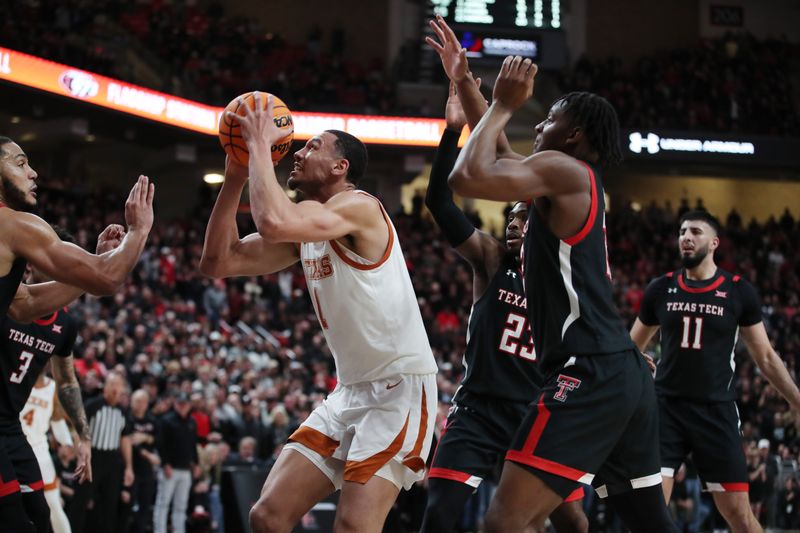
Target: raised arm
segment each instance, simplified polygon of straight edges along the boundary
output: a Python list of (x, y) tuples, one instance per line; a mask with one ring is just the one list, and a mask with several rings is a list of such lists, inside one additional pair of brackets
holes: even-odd
[(561, 152), (551, 150), (537, 153), (523, 160), (499, 159), (497, 152), (497, 140), (515, 110), (522, 106), (532, 94), (534, 77), (537, 69), (534, 64), (518, 57), (506, 57), (494, 88), (494, 102), (475, 128), (458, 158), (449, 179), (452, 189), (463, 196), (502, 201), (516, 201), (558, 194), (578, 193), (586, 187), (586, 170), (573, 158)]
[[(42, 219), (32, 214), (17, 212), (12, 215), (4, 213), (0, 225), (0, 229), (8, 235), (8, 246), (15, 257), (23, 257), (36, 268), (55, 280), (70, 285), (95, 295), (109, 295), (116, 291), (124, 282), (128, 274), (134, 267), (143, 250), (153, 222), (153, 211), (152, 207), (154, 188), (146, 176), (140, 176), (130, 193), (125, 208), (128, 231), (117, 248), (99, 255), (92, 254), (73, 244), (62, 241), (51, 227)], [(54, 296), (49, 290), (28, 292), (27, 299)], [(54, 293), (64, 299), (69, 291), (62, 288)], [(61, 305), (49, 305), (55, 310), (64, 304), (57, 302)], [(53, 285), (44, 284), (47, 289), (53, 290)], [(45, 313), (39, 313), (35, 319)], [(29, 301), (28, 305), (36, 305)]]
[(294, 245), (287, 243), (272, 243), (265, 241), (260, 234), (255, 233), (240, 239), (236, 220), (236, 216), (242, 192), (247, 179), (247, 168), (234, 162), (228, 157), (226, 161), (225, 178), (208, 222), (200, 266), (200, 271), (206, 276), (218, 278), (237, 276), (261, 275), (282, 270), (299, 260), (299, 253)]
[(740, 327), (740, 333), (751, 356), (771, 385), (775, 387), (791, 406), (795, 413), (800, 413), (800, 391), (788, 372), (784, 363), (772, 347), (762, 321), (754, 325)]
[(58, 356), (51, 359), (53, 376), (56, 382), (58, 399), (64, 410), (76, 429), (79, 439), (76, 450), (77, 454), (77, 460), (76, 475), (81, 483), (92, 480), (91, 459), (91, 437), (88, 423), (82, 400), (80, 386), (75, 373), (73, 355), (65, 357)]
[(493, 236), (477, 230), (453, 201), (453, 194), (447, 184), (447, 179), (452, 169), (458, 154), (457, 143), (466, 120), (455, 89), (455, 85), (451, 82), (445, 114), (447, 124), (435, 156), (425, 199), (425, 203), (448, 241), (456, 250), (463, 257), (471, 264), (477, 276), (483, 278), (481, 290), (476, 292), (476, 297), (483, 293), (486, 283), (496, 269), (501, 255), (501, 246)]
[[(455, 34), (440, 15), (436, 20), (431, 20), (429, 23), (439, 41), (427, 36), (426, 41), (431, 48), (439, 54), (445, 72), (449, 79), (456, 85), (460, 101), (466, 116), (466, 122), (473, 132), (481, 118), (487, 112), (488, 104), (480, 92), (480, 79), (474, 79), (466, 57), (466, 50), (462, 47)], [(497, 140), (497, 158), (524, 159), (522, 155), (516, 153), (512, 150), (505, 133), (501, 132)]]
[[(290, 243), (315, 242), (336, 239), (349, 235), (365, 236), (366, 232), (377, 229), (379, 223), (384, 229), (379, 231), (382, 237), (376, 237), (384, 243), (389, 239), (378, 203), (367, 196), (350, 191), (344, 191), (334, 196), (328, 202), (306, 201), (294, 204), (287, 196), (277, 181), (271, 158), (271, 146), (278, 140), (286, 135), (286, 131), (277, 128), (272, 118), (273, 101), (269, 96), (266, 109), (261, 108), (261, 99), (266, 95), (256, 92), (255, 97), (255, 111), (243, 104), (246, 113), (244, 117), (229, 112), (227, 116), (240, 124), (250, 155), (249, 165), (251, 210), (258, 232), (265, 241), (272, 243)], [(324, 142), (319, 137), (310, 144)], [(348, 167), (342, 167), (339, 171), (345, 172)]]

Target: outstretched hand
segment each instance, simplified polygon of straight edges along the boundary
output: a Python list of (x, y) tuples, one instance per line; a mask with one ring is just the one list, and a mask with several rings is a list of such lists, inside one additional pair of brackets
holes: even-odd
[(513, 111), (518, 109), (532, 96), (534, 84), (534, 78), (538, 70), (538, 66), (529, 59), (523, 59), (519, 56), (508, 56), (504, 61), (494, 87), (493, 94), (494, 101)]
[(109, 224), (97, 238), (96, 254), (99, 255), (119, 247), (125, 235), (125, 231), (124, 227), (118, 224)]
[(91, 456), (91, 442), (80, 439), (76, 446), (77, 463), (75, 471), (75, 475), (80, 485), (86, 482), (91, 483), (92, 479)]
[(446, 74), (450, 80), (457, 83), (465, 78), (469, 73), (469, 67), (466, 55), (466, 51), (461, 45), (452, 29), (449, 27), (441, 16), (437, 16), (436, 20), (429, 21), (429, 24), (439, 40), (429, 37), (425, 38), (427, 44), (439, 55)]
[(125, 217), (129, 230), (141, 230), (148, 233), (152, 227), (154, 215), (153, 210), (154, 184), (150, 183), (148, 176), (140, 175), (136, 183), (131, 190), (125, 205)]
[(239, 96), (239, 103), (244, 112), (244, 116), (228, 111), (226, 112), (226, 116), (240, 125), (243, 139), (252, 153), (259, 141), (266, 141), (271, 147), (288, 135), (293, 132), (293, 127), (289, 129), (283, 129), (276, 126), (273, 117), (274, 97), (268, 94), (266, 108), (262, 106), (263, 93), (257, 91), (253, 92), (254, 110), (247, 105), (243, 98)]
[[(449, 129), (460, 131), (467, 122), (467, 119), (456, 88), (455, 83), (451, 81), (449, 87), (448, 99), (446, 104), (445, 113), (446, 126)], [(475, 81), (477, 87), (480, 88), (481, 83), (481, 79), (477, 78)]]

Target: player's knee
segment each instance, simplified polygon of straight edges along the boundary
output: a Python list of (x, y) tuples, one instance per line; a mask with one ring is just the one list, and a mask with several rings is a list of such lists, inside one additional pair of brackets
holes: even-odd
[(551, 515), (551, 521), (558, 533), (588, 533), (589, 525), (589, 520), (578, 505), (575, 510), (570, 509), (570, 512), (564, 514), (557, 519)]
[(253, 533), (272, 533), (276, 532), (289, 531), (293, 525), (291, 518), (273, 499), (266, 495), (262, 496), (251, 509), (249, 515), (250, 526)]
[(521, 517), (499, 506), (491, 504), (484, 518), (484, 530), (488, 533), (504, 533), (510, 531), (521, 531), (529, 525), (540, 525), (544, 523), (546, 516), (537, 514), (531, 517), (526, 517), (522, 521)]
[(752, 531), (755, 519), (751, 509), (749, 503), (740, 503), (730, 503), (718, 506), (720, 512), (733, 530), (742, 531)]
[(429, 497), (427, 502), (420, 533), (449, 532), (454, 530), (460, 513), (456, 513), (452, 509), (448, 509), (437, 499), (432, 498), (429, 492)]

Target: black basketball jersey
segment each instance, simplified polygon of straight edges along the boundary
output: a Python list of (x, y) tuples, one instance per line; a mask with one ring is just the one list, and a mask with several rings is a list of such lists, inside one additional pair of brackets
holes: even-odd
[(19, 415), (25, 404), (38, 377), (52, 355), (65, 357), (71, 355), (77, 334), (77, 326), (66, 310), (55, 312), (52, 316), (35, 321), (29, 324), (18, 324), (6, 316), (0, 323), (0, 372), (2, 372), (2, 385), (0, 385), (0, 432), (16, 432), (19, 428)]
[(598, 169), (582, 162), (586, 167), (591, 184), (591, 206), (587, 219), (579, 232), (568, 239), (559, 239), (550, 230), (545, 219), (537, 210), (534, 203), (531, 207), (525, 229), (523, 259), (525, 287), (533, 336), (542, 369), (545, 374), (565, 364), (572, 356), (588, 356), (613, 353), (635, 348), (613, 302), (611, 276), (606, 244), (605, 209), (602, 181)]
[(758, 296), (752, 285), (741, 277), (719, 269), (711, 279), (702, 281), (687, 280), (683, 270), (662, 276), (652, 281), (646, 289), (639, 318), (646, 326), (660, 325), (662, 354), (656, 372), (656, 386), (659, 394), (682, 397), (703, 401), (728, 401), (736, 398), (734, 379), (734, 350), (738, 336), (738, 326), (751, 326), (761, 322), (762, 316)]
[(468, 325), (467, 344), (464, 356), (465, 372), (461, 387), (469, 392), (505, 400), (527, 402), (533, 401), (542, 381), (531, 336), (527, 315), (527, 304), (523, 289), (522, 275), (513, 256), (507, 254), (482, 296), (473, 304)]
[(27, 261), (23, 258), (18, 258), (13, 261), (11, 269), (8, 274), (0, 278), (0, 310), (2, 313), (0, 316), (6, 316), (12, 301), (20, 285), (26, 269)]

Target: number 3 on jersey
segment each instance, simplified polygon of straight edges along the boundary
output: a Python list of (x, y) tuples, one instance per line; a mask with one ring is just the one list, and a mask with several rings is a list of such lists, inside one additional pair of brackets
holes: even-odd
[(12, 373), (9, 380), (13, 383), (20, 384), (23, 380), (28, 371), (30, 365), (34, 355), (32, 352), (23, 351), (20, 356), (20, 365), (16, 371)]
[(509, 313), (506, 322), (506, 327), (503, 332), (499, 347), (501, 351), (529, 360), (534, 361), (536, 357), (532, 337), (527, 345), (520, 343), (520, 339), (525, 331), (529, 332), (530, 328), (525, 317), (515, 313)]

